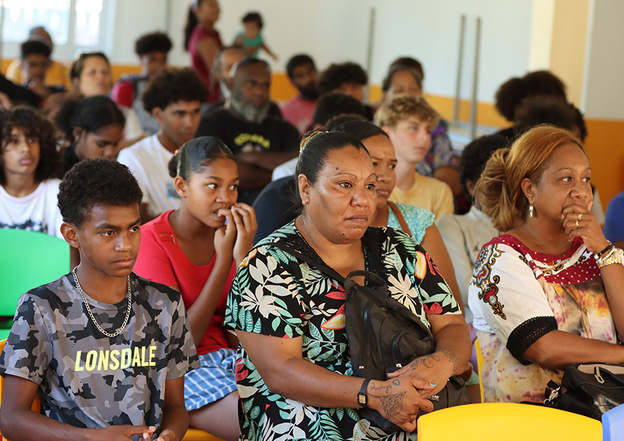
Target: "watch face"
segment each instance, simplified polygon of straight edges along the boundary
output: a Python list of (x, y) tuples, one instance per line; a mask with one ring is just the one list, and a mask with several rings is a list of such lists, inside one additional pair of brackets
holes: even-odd
[(363, 406), (367, 404), (367, 398), (365, 394), (358, 394), (358, 403)]

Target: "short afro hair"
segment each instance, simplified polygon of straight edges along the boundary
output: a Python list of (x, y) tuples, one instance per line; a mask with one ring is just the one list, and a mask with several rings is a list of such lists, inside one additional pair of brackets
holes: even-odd
[(68, 171), (59, 187), (58, 204), (63, 220), (80, 228), (88, 217), (94, 206), (104, 206), (125, 207), (135, 205), (139, 206), (142, 199), (142, 192), (136, 180), (127, 167), (115, 161), (98, 158), (96, 159), (86, 159), (79, 162)]
[(148, 83), (143, 93), (142, 98), (143, 105), (146, 111), (151, 112), (155, 108), (165, 109), (168, 106), (179, 101), (198, 101), (201, 103), (205, 102), (208, 97), (208, 88), (193, 68), (165, 68), (157, 73)]
[(363, 104), (353, 97), (337, 92), (333, 92), (321, 96), (315, 108), (312, 124), (317, 125), (324, 125), (333, 117), (343, 114), (353, 114), (366, 116), (366, 112)]
[(510, 79), (501, 85), (496, 92), (495, 101), (495, 106), (499, 113), (509, 121), (513, 123), (516, 109), (525, 98), (536, 95), (549, 95), (561, 98), (567, 101), (566, 94), (566, 87), (562, 80), (550, 72), (545, 70), (531, 72), (520, 78), (516, 77)]
[(531, 128), (543, 124), (550, 124), (554, 126), (570, 130), (574, 130), (577, 123), (577, 117), (575, 109), (564, 100), (558, 97), (546, 95), (536, 95), (525, 98), (516, 108), (513, 129), (516, 136)]
[(44, 55), (49, 58), (52, 51), (49, 45), (43, 41), (39, 39), (30, 39), (21, 44), (20, 49), (20, 56), (22, 60), (25, 60), (28, 56), (33, 54), (40, 55)]
[(167, 34), (159, 31), (150, 33), (141, 36), (135, 43), (135, 52), (139, 57), (154, 52), (163, 52), (168, 53), (172, 48), (172, 44), (171, 40)]
[(305, 54), (297, 54), (290, 58), (286, 66), (286, 71), (289, 78), (292, 79), (294, 75), (294, 70), (300, 66), (309, 64), (316, 70), (315, 64), (313, 60), (309, 55)]
[(356, 63), (349, 62), (338, 64), (332, 64), (319, 74), (318, 83), (319, 90), (321, 94), (329, 93), (338, 89), (344, 84), (351, 84), (366, 85), (368, 82), (368, 76), (362, 67)]
[(249, 12), (243, 16), (242, 21), (242, 23), (256, 23), (258, 27), (258, 29), (262, 29), (264, 24), (263, 21), (262, 17), (260, 13), (253, 11), (255, 12)]
[[(11, 138), (11, 133), (14, 128), (18, 128), (22, 129), (26, 137), (34, 137), (38, 138), (40, 151), (38, 164), (35, 170), (34, 178), (36, 182), (41, 182), (56, 175), (59, 169), (61, 161), (61, 154), (57, 147), (57, 139), (56, 130), (51, 122), (46, 118), (37, 110), (31, 107), (18, 105), (10, 109), (0, 109), (0, 123), (1, 145), (2, 149), (8, 143)], [(6, 184), (6, 178), (2, 156), (0, 154), (0, 184)]]

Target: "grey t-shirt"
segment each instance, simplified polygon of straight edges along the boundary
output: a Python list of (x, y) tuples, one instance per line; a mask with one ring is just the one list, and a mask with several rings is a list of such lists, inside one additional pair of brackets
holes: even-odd
[[(39, 384), (38, 394), (42, 413), (51, 418), (77, 427), (96, 428), (125, 424), (156, 426), (159, 433), (163, 414), (166, 381), (184, 376), (186, 372), (198, 367), (199, 363), (192, 337), (187, 325), (186, 313), (179, 293), (165, 286), (141, 278), (131, 273), (132, 309), (128, 324), (120, 335), (110, 338), (98, 331), (89, 316), (70, 274), (45, 285), (32, 289), (21, 297), (12, 329), (0, 358), (0, 374), (17, 376)], [(122, 324), (127, 306), (127, 299), (115, 304), (108, 304), (89, 299), (89, 304), (96, 319), (107, 332), (112, 333)]]

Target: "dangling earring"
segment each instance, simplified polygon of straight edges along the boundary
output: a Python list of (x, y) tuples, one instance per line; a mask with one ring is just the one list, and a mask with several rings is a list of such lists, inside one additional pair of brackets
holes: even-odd
[(528, 216), (532, 218), (535, 217), (535, 211), (534, 206), (530, 203), (528, 211)]

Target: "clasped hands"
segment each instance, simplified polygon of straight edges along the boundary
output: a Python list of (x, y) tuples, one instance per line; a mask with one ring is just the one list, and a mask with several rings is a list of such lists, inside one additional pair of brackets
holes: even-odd
[(369, 384), (367, 391), (370, 407), (378, 411), (383, 417), (402, 428), (405, 432), (413, 432), (416, 428), (416, 419), (420, 413), (433, 411), (433, 404), (428, 398), (441, 391), (454, 371), (452, 356), (443, 352), (436, 352), (418, 358), (400, 369), (388, 375), (388, 380), (384, 381), (372, 380)]

